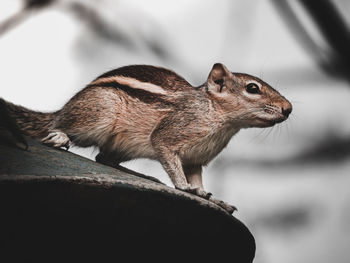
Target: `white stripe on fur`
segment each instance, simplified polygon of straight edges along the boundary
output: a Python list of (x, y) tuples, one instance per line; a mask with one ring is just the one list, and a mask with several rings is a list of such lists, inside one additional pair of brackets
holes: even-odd
[(160, 86), (151, 83), (145, 82), (140, 81), (134, 78), (122, 76), (111, 76), (113, 77), (100, 78), (91, 83), (93, 84), (106, 83), (115, 81), (122, 85), (125, 85), (135, 89), (139, 89), (158, 94), (163, 94), (163, 95), (167, 94), (167, 91), (165, 90)]

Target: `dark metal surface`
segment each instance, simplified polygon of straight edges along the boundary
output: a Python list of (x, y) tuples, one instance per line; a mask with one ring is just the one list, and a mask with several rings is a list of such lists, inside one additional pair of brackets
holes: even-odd
[(145, 178), (140, 177), (105, 166), (71, 153), (50, 148), (28, 139), (29, 149), (25, 151), (7, 143), (9, 138), (3, 136), (0, 145), (0, 183), (1, 239), (7, 244), (7, 248), (21, 249), (39, 245), (55, 246), (59, 244), (70, 245), (74, 247), (84, 244), (94, 245), (95, 250), (97, 245), (112, 246), (117, 253), (133, 250), (165, 247), (170, 250), (175, 243), (182, 248), (200, 248), (201, 252), (196, 257), (201, 258), (209, 252), (220, 255), (225, 251), (235, 258), (235, 262), (251, 262), (255, 252), (255, 243), (252, 234), (242, 223), (219, 207), (205, 200)]

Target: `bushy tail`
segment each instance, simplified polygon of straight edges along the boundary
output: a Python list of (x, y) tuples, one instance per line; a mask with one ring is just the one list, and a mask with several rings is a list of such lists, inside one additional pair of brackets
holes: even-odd
[(0, 97), (0, 125), (9, 130), (13, 133), (18, 129), (25, 135), (29, 136), (33, 138), (41, 139), (45, 137), (49, 134), (49, 129), (52, 125), (54, 117), (54, 113), (45, 113), (33, 111), (28, 109), (21, 106), (16, 105), (6, 101)]

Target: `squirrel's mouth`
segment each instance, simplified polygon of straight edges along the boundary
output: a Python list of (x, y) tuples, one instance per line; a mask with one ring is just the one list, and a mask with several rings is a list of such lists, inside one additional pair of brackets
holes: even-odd
[(271, 127), (286, 120), (288, 118), (284, 116), (276, 116), (275, 118), (271, 118), (271, 116), (266, 117), (268, 118), (262, 118), (260, 117), (256, 119), (257, 123), (257, 127)]
[(289, 113), (284, 114), (283, 111), (283, 109), (281, 109), (275, 106), (269, 105), (265, 105), (264, 112), (264, 114), (260, 115), (257, 119), (257, 120), (259, 127), (270, 127), (275, 125), (284, 121), (288, 118)]
[(285, 110), (282, 108), (270, 105), (266, 105), (261, 111), (261, 109), (253, 115), (248, 127), (258, 127), (262, 128), (271, 127), (284, 121), (288, 119), (291, 110)]

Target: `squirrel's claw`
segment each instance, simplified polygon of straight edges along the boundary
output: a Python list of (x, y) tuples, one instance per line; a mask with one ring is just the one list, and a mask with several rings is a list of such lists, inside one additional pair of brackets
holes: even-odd
[(225, 202), (221, 200), (216, 199), (212, 197), (210, 197), (209, 200), (210, 201), (214, 203), (224, 209), (229, 213), (231, 214), (238, 209), (236, 207)]

